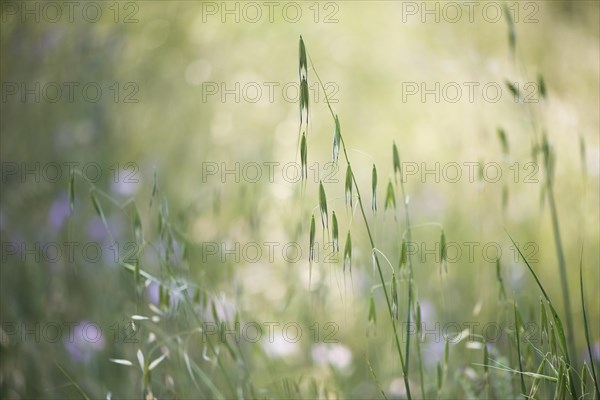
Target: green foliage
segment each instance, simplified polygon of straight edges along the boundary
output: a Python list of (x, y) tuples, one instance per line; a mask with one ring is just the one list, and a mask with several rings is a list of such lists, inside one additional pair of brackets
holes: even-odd
[[(595, 205), (598, 182), (594, 164), (598, 78), (585, 59), (597, 49), (597, 4), (536, 3), (540, 12), (532, 16), (510, 4), (503, 5), (504, 26), (483, 21), (449, 23), (400, 24), (389, 3), (302, 5), (302, 22), (231, 23), (232, 15), (210, 14), (212, 4), (138, 2), (103, 6), (100, 22), (36, 21), (4, 9), (0, 40), (2, 85), (2, 179), (0, 223), (3, 245), (0, 344), (0, 398), (489, 398), (600, 398), (594, 350), (598, 340), (598, 283), (592, 278), (598, 261)], [(433, 80), (448, 80), (448, 65), (439, 59), (446, 50), (457, 56), (451, 77), (458, 82), (497, 81), (504, 94), (498, 103), (432, 102), (432, 94), (403, 98), (404, 83), (420, 78), (429, 90)], [(103, 91), (100, 102), (69, 101), (47, 102), (53, 82), (100, 83)], [(102, 341), (69, 341), (69, 327), (76, 323), (75, 337), (87, 322), (102, 328)], [(73, 261), (65, 248), (58, 262), (48, 261), (53, 244), (77, 241)], [(425, 160), (440, 162), (441, 183), (422, 176)], [(31, 92), (10, 95), (11, 83), (42, 86), (39, 103)], [(24, 170), (38, 162), (50, 167), (36, 180), (32, 171), (10, 175), (13, 164)], [(64, 168), (58, 183), (46, 178), (53, 164), (80, 162), (73, 168)], [(447, 182), (444, 167), (456, 162), (462, 166), (462, 181)], [(456, 322), (478, 323), (473, 332), (452, 341)], [(96, 262), (81, 256), (85, 244), (103, 254)], [(502, 180), (490, 183), (490, 164), (499, 162)], [(495, 341), (482, 327), (494, 324), (501, 336)], [(56, 341), (47, 340), (55, 322), (63, 333)], [(100, 164), (102, 174), (96, 177), (84, 163)], [(477, 243), (472, 262), (463, 243)], [(262, 98), (247, 102), (262, 81)], [(507, 302), (506, 291), (518, 293), (518, 304)], [(324, 236), (315, 231), (318, 206)], [(18, 328), (33, 329), (38, 322), (39, 338)], [(262, 330), (260, 341), (251, 340), (258, 325)], [(302, 29), (298, 49), (290, 41)], [(530, 17), (540, 17), (540, 25), (523, 22)], [(575, 252), (585, 243), (576, 269)], [(12, 244), (28, 251), (12, 255)], [(258, 164), (261, 179), (250, 179)], [(504, 63), (508, 47), (513, 64)], [(468, 57), (484, 60), (471, 66)], [(138, 22), (122, 22), (133, 14)], [(138, 103), (122, 102), (127, 95)]]

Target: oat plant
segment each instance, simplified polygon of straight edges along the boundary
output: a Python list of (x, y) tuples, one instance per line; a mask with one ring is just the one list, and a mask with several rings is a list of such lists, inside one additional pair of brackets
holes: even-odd
[[(345, 194), (347, 206), (352, 207), (352, 203), (355, 198), (356, 203), (364, 224), (370, 245), (374, 268), (381, 283), (376, 287), (382, 289), (393, 331), (393, 339), (402, 370), (404, 385), (408, 399), (412, 398), (411, 389), (408, 378), (409, 372), (410, 338), (408, 334), (405, 350), (402, 349), (398, 329), (398, 298), (396, 276), (392, 265), (392, 273), (391, 282), (386, 281), (380, 259), (380, 255), (384, 256), (376, 246), (372, 228), (368, 218), (360, 188), (354, 173), (342, 132), (338, 115), (334, 111), (325, 91), (325, 101), (330, 112), (334, 126), (334, 134), (332, 156), (334, 162), (338, 162), (339, 154), (341, 149), (346, 165)], [(299, 44), (300, 107), (300, 115), (301, 149), (303, 154), (307, 155), (308, 147), (305, 131), (308, 126), (309, 101), (308, 94), (308, 77), (309, 63), (321, 88), (325, 88), (307, 51), (302, 37), (300, 37)], [(319, 204), (323, 229), (328, 231), (327, 202), (323, 184), (319, 184)], [(373, 164), (371, 175), (371, 209), (373, 213), (377, 213), (377, 188), (378, 180), (376, 164)], [(348, 229), (346, 242), (344, 250), (344, 267), (351, 262), (352, 246), (350, 229)], [(412, 275), (410, 261), (408, 261), (409, 275), (408, 308), (409, 322), (413, 304), (412, 297)], [(393, 155), (394, 173), (400, 174), (400, 160), (395, 143), (393, 149)], [(395, 197), (393, 191), (387, 190), (385, 208), (395, 206)], [(369, 323), (375, 323), (375, 307), (371, 295), (369, 310)], [(313, 220), (311, 219), (310, 247), (312, 252), (314, 247)], [(404, 192), (401, 176), (400, 178), (406, 214), (408, 217), (408, 202)], [(302, 171), (306, 168), (306, 157), (302, 156)], [(406, 239), (410, 241), (410, 227)], [(407, 332), (411, 325), (407, 324)]]

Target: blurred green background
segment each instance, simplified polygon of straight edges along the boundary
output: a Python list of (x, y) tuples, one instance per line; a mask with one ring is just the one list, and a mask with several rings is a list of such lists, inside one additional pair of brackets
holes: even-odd
[[(47, 3), (30, 1), (1, 3), (1, 142), (2, 177), (0, 231), (2, 235), (0, 389), (3, 398), (79, 398), (81, 391), (94, 398), (133, 398), (146, 394), (136, 354), (140, 348), (146, 361), (168, 355), (152, 372), (149, 385), (157, 398), (310, 397), (370, 398), (380, 396), (379, 384), (391, 398), (404, 397), (400, 366), (391, 344), (391, 332), (381, 291), (375, 290), (378, 315), (376, 335), (367, 335), (369, 293), (379, 280), (373, 273), (366, 232), (357, 211), (352, 224), (352, 282), (340, 263), (323, 262), (328, 250), (322, 248), (309, 285), (308, 232), (311, 213), (317, 221), (317, 242), (322, 243), (317, 190), (323, 179), (331, 208), (338, 216), (342, 251), (351, 218), (344, 205), (344, 162), (338, 172), (330, 168), (333, 123), (313, 69), (308, 72), (311, 100), (308, 146), (309, 178), (305, 188), (293, 179), (298, 161), (298, 39), (301, 34), (336, 111), (366, 206), (370, 207), (370, 178), (373, 161), (378, 166), (378, 213), (368, 213), (378, 247), (397, 269), (405, 220), (399, 197), (397, 211), (384, 210), (385, 189), (392, 176), (392, 142), (397, 143), (402, 161), (420, 168), (405, 180), (413, 225), (442, 224), (447, 241), (457, 243), (464, 253), (441, 274), (435, 255), (414, 255), (417, 293), (428, 328), (478, 322), (477, 334), (490, 322), (510, 331), (510, 307), (499, 301), (495, 265), (480, 249), (487, 243), (498, 244), (508, 300), (517, 299), (525, 320), (537, 322), (540, 294), (523, 263), (516, 259), (506, 231), (519, 243), (533, 242), (537, 262), (532, 264), (562, 313), (561, 291), (549, 210), (543, 196), (544, 171), (524, 169), (532, 159), (532, 116), (546, 131), (555, 151), (555, 193), (568, 270), (578, 363), (586, 357), (577, 271), (581, 247), (593, 347), (600, 359), (599, 243), (600, 95), (599, 3), (595, 1), (507, 2), (516, 26), (517, 62), (511, 58), (506, 17), (493, 18), (503, 3), (478, 2), (470, 22), (465, 5), (457, 22), (446, 3), (373, 1), (274, 3), (172, 1), (102, 2)], [(442, 398), (465, 397), (480, 381), (481, 351), (458, 343), (451, 346), (449, 384)], [(232, 350), (215, 335), (205, 342), (200, 331), (216, 320), (255, 322), (265, 329), (259, 342), (244, 340)], [(422, 345), (428, 393), (435, 393), (435, 364), (443, 357), (444, 341), (432, 334)], [(499, 182), (468, 180), (466, 162), (498, 163), (503, 174)], [(448, 101), (454, 94), (407, 95), (407, 87), (433, 88), (455, 82), (463, 91), (458, 102)], [(422, 169), (455, 162), (463, 167), (459, 182), (422, 174)], [(440, 243), (438, 226), (415, 227), (412, 240), (430, 250)], [(515, 367), (506, 333), (490, 349), (493, 356)], [(538, 102), (515, 102), (504, 83), (509, 80)], [(117, 262), (124, 258), (161, 281), (137, 277)], [(303, 332), (298, 342), (287, 340), (280, 329), (291, 321)], [(481, 87), (491, 82), (503, 90), (497, 102), (487, 101)], [(78, 162), (73, 182), (74, 205), (70, 212), (69, 173), (64, 163)], [(405, 318), (406, 281), (399, 285), (401, 318)], [(543, 74), (548, 98), (531, 85)], [(496, 130), (506, 131), (509, 150), (505, 155)], [(87, 244), (103, 252), (98, 260), (81, 250)], [(302, 252), (298, 258), (281, 251), (289, 242)], [(64, 242), (78, 242), (73, 257), (68, 257)], [(466, 242), (478, 242), (473, 258), (467, 257)], [(264, 323), (279, 322), (271, 341)], [(129, 359), (134, 366), (118, 365), (109, 359)], [(262, 177), (252, 180), (254, 163), (259, 165)], [(467, 95), (470, 82), (476, 83), (472, 102)], [(68, 97), (66, 82), (73, 82), (73, 100)], [(99, 86), (102, 92), (97, 101), (88, 100)], [(61, 164), (61, 175), (53, 180), (55, 163)], [(91, 190), (100, 206), (102, 217), (91, 201)], [(158, 318), (133, 321), (133, 314)], [(525, 174), (533, 171), (534, 183), (525, 182)], [(265, 243), (276, 243), (272, 258)], [(254, 261), (255, 243), (263, 251)], [(415, 393), (419, 378), (410, 374)], [(51, 242), (63, 252), (53, 255)]]

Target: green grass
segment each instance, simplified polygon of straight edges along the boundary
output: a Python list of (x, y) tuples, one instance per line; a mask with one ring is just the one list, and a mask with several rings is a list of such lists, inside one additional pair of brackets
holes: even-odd
[[(358, 18), (352, 28), (296, 25), (281, 30), (281, 37), (266, 48), (245, 40), (266, 27), (240, 24), (229, 32), (210, 25), (220, 46), (207, 45), (208, 37), (187, 32), (199, 29), (192, 3), (172, 6), (163, 3), (142, 8), (151, 21), (140, 26), (68, 26), (92, 49), (115, 47), (128, 55), (123, 59), (77, 51), (82, 75), (115, 71), (126, 76), (132, 68), (155, 86), (140, 85), (143, 103), (137, 109), (101, 104), (89, 108), (3, 103), (3, 158), (66, 156), (70, 151), (83, 159), (99, 157), (111, 167), (117, 157), (139, 158), (142, 184), (134, 195), (114, 194), (112, 169), (94, 183), (77, 167), (56, 186), (10, 184), (2, 187), (2, 241), (87, 240), (122, 249), (97, 263), (49, 264), (12, 258), (2, 266), (2, 310), (0, 330), (0, 398), (203, 398), (218, 399), (341, 398), (600, 399), (595, 348), (598, 344), (597, 237), (590, 205), (596, 200), (597, 178), (591, 160), (598, 143), (588, 132), (569, 132), (566, 140), (553, 124), (576, 116), (593, 125), (594, 117), (570, 108), (589, 111), (591, 78), (562, 77), (560, 57), (547, 48), (555, 30), (581, 39), (592, 35), (586, 27), (540, 26), (548, 37), (533, 43), (537, 27), (511, 19), (473, 36), (483, 25), (444, 25), (414, 44), (416, 53), (385, 53), (390, 65), (381, 65), (376, 30), (367, 31), (371, 9), (340, 3), (343, 18)], [(421, 61), (473, 53), (490, 64), (511, 95), (508, 104), (473, 106), (469, 115), (464, 108), (438, 108), (436, 104), (402, 104), (394, 79), (413, 80), (430, 74)], [(268, 82), (297, 75), (298, 104), (269, 104), (268, 113), (259, 112), (265, 104), (198, 104), (196, 67), (213, 80), (234, 75), (237, 56), (244, 71), (260, 71)], [(439, 161), (458, 159), (502, 160), (503, 167), (540, 159), (540, 183), (525, 186), (504, 175), (498, 186), (484, 183), (482, 162), (475, 182), (463, 185), (434, 184), (406, 178), (403, 162), (419, 162), (424, 153)], [(23, 40), (40, 58), (51, 44), (64, 51), (62, 25), (43, 39), (28, 40), (37, 30), (12, 23), (2, 27), (3, 79), (19, 81), (53, 68), (58, 77), (64, 72), (61, 59), (38, 60), (12, 50)], [(264, 183), (201, 181), (199, 161), (300, 162), (298, 182), (281, 181)], [(71, 349), (67, 341), (19, 341), (10, 323), (94, 321), (103, 327), (104, 347)], [(277, 243), (274, 263), (265, 249), (259, 262), (235, 261), (231, 255), (210, 255), (205, 244), (233, 245)], [(455, 244), (471, 241), (500, 243), (503, 253), (485, 260), (451, 262)], [(512, 83), (520, 79), (538, 83), (540, 104), (511, 104), (523, 87)], [(48, 212), (57, 197), (66, 205), (66, 224), (55, 231), (48, 228)], [(263, 326), (261, 341), (235, 340), (236, 326)], [(390, 40), (401, 50), (425, 31), (408, 23), (401, 42), (390, 32)], [(282, 341), (283, 325), (292, 322), (303, 330), (299, 342)], [(290, 261), (280, 253), (284, 243), (292, 243), (302, 250), (299, 261)], [(468, 33), (460, 48), (447, 47), (451, 31)], [(538, 263), (532, 263), (526, 242), (539, 244)], [(449, 69), (469, 73), (468, 59), (456, 57), (460, 62)], [(406, 60), (416, 61), (401, 78), (396, 68)], [(430, 258), (414, 252), (413, 243), (425, 243)], [(555, 23), (556, 2), (541, 9)], [(134, 58), (150, 65), (144, 74), (132, 67)], [(378, 15), (378, 25), (398, 30), (397, 20), (386, 26), (387, 16)], [(459, 341), (442, 327), (459, 323)], [(175, 15), (181, 23), (166, 30), (163, 24)], [(141, 154), (157, 155), (159, 148), (167, 161), (143, 158)], [(501, 338), (493, 340), (485, 325), (497, 328)], [(464, 323), (478, 323), (471, 335), (464, 332)], [(251, 48), (255, 57), (227, 49)], [(160, 35), (166, 35), (165, 44), (153, 49)], [(123, 31), (138, 41), (122, 42)], [(275, 323), (272, 342), (266, 323)], [(499, 30), (504, 44), (493, 45)], [(573, 287), (578, 261), (579, 285)], [(578, 74), (594, 68), (577, 66)], [(297, 31), (304, 32), (296, 48)], [(426, 112), (426, 118), (406, 116)]]
[[(550, 209), (567, 325), (566, 332), (563, 322), (543, 285), (519, 247), (511, 237), (511, 241), (537, 284), (551, 312), (551, 342), (554, 343), (556, 333), (559, 346), (552, 345), (550, 354), (544, 354), (532, 344), (520, 336), (524, 321), (520, 314), (516, 300), (513, 304), (514, 324), (514, 339), (512, 343), (516, 348), (518, 371), (505, 366), (498, 367), (491, 364), (487, 346), (484, 342), (484, 361), (483, 365), (486, 382), (491, 388), (488, 368), (496, 368), (506, 372), (515, 371), (520, 385), (520, 397), (534, 397), (537, 392), (540, 379), (555, 382), (555, 398), (564, 398), (568, 394), (573, 398), (585, 397), (585, 382), (574, 372), (578, 365), (572, 355), (575, 349), (573, 324), (571, 315), (565, 259), (553, 191), (554, 156), (551, 152), (545, 133), (540, 144), (534, 144), (534, 149), (541, 149), (544, 159), (543, 165), (547, 174), (543, 189), (547, 196)], [(379, 280), (375, 287), (382, 288), (392, 329), (390, 333), (395, 346), (400, 364), (407, 398), (412, 399), (410, 376), (411, 343), (410, 326), (414, 311), (414, 286), (412, 262), (405, 255), (405, 240), (411, 241), (411, 228), (407, 201), (403, 201), (405, 212), (405, 232), (395, 242), (401, 243), (400, 268), (408, 264), (407, 309), (403, 317), (407, 323), (406, 342), (403, 352), (397, 329), (399, 317), (397, 296), (396, 275), (392, 266), (391, 283), (386, 280), (379, 261), (378, 252), (389, 262), (388, 258), (376, 248), (371, 220), (366, 216), (358, 184), (352, 170), (344, 139), (341, 133), (339, 120), (326, 95), (325, 99), (335, 126), (334, 134), (333, 157), (336, 162), (340, 143), (347, 166), (345, 189), (346, 198), (352, 198), (353, 188), (356, 193), (357, 202), (367, 234)], [(307, 59), (321, 87), (325, 89), (311, 58), (306, 52), (306, 45), (300, 36), (300, 67), (303, 71), (301, 86), (306, 84), (309, 73)], [(437, 368), (437, 398), (442, 396), (445, 378), (448, 374), (449, 342), (446, 338), (443, 367), (438, 361)], [(543, 357), (536, 371), (526, 371), (524, 366), (525, 348), (529, 353), (533, 350)], [(371, 206), (374, 216), (377, 210), (377, 188), (378, 178), (377, 167), (373, 163), (371, 175)], [(418, 337), (415, 357), (419, 360), (419, 379), (421, 397), (427, 398), (424, 382), (423, 360)], [(447, 272), (446, 236), (442, 228), (440, 240), (440, 273)], [(325, 192), (322, 181), (319, 186), (319, 200), (324, 231), (327, 226), (327, 205)], [(396, 207), (396, 191), (390, 178), (386, 191), (385, 210)], [(500, 304), (505, 300), (505, 287), (500, 270), (500, 261), (496, 259), (496, 276)], [(398, 183), (397, 174), (401, 174), (399, 153), (396, 144), (391, 145), (394, 176), (394, 181)], [(589, 355), (592, 360), (583, 293), (583, 279), (580, 275), (584, 326)], [(516, 36), (513, 21), (509, 18), (510, 47), (515, 59)], [(505, 131), (499, 128), (498, 133), (505, 158), (510, 153)], [(556, 374), (555, 378), (542, 375), (548, 356), (552, 356), (551, 367)], [(372, 293), (369, 303), (369, 324), (376, 324), (375, 307)], [(301, 122), (306, 121), (305, 129), (308, 130), (308, 112), (307, 97), (301, 97), (301, 111), (306, 110), (306, 119), (301, 118)], [(384, 398), (385, 390), (380, 387), (376, 372), (367, 359), (368, 367)], [(402, 179), (400, 179), (401, 199), (407, 199)], [(592, 361), (592, 379), (598, 392), (594, 365)], [(514, 96), (519, 96), (518, 90), (506, 81)], [(526, 377), (533, 378), (530, 391), (527, 390)], [(350, 234), (349, 230), (344, 260), (352, 256), (347, 257)], [(540, 77), (543, 98), (546, 96), (545, 85)], [(545, 308), (542, 302), (541, 321), (545, 321)], [(579, 381), (583, 390), (581, 396), (577, 391)], [(505, 208), (507, 192), (503, 192), (503, 204)], [(304, 144), (305, 154), (308, 145)], [(391, 292), (386, 289), (390, 284)]]

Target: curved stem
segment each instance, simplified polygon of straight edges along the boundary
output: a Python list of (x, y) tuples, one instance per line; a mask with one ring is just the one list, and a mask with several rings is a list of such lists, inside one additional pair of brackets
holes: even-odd
[(384, 258), (387, 262), (390, 267), (393, 275), (395, 271), (391, 263), (387, 257), (386, 258), (385, 254), (378, 249), (377, 248), (373, 248), (373, 255), (376, 252), (380, 253)]
[[(385, 285), (385, 281), (380, 263), (378, 257), (375, 255), (375, 260), (379, 277), (382, 285), (390, 319), (392, 323), (395, 344), (399, 355), (407, 397), (410, 400), (412, 399), (407, 372), (407, 365), (405, 362), (401, 347), (393, 312), (389, 294)], [(352, 173), (352, 181), (357, 193), (358, 204), (364, 221), (371, 248), (372, 249), (376, 248), (371, 230), (365, 211), (357, 180), (356, 179), (354, 173)], [(325, 94), (325, 101), (335, 121), (336, 116), (332, 108), (323, 84), (319, 76), (309, 55), (307, 54), (311, 64), (312, 69), (320, 85), (323, 89)], [(350, 161), (348, 155), (344, 139), (340, 131), (340, 140), (345, 159), (348, 165), (350, 165)]]
[[(412, 258), (412, 254), (407, 254), (408, 284), (407, 318), (406, 338), (406, 356), (407, 354), (405, 369), (407, 371), (409, 370), (410, 348), (410, 338), (411, 316), (411, 308), (413, 304), (413, 277)], [(412, 229), (409, 214), (409, 202), (405, 191), (404, 182), (401, 176), (400, 184), (405, 213), (406, 229), (406, 239), (408, 243), (412, 243)], [(420, 380), (423, 381), (423, 372), (421, 367), (420, 370)], [(420, 345), (418, 349), (420, 360)], [(421, 390), (424, 391), (423, 384), (421, 385)]]
[[(549, 160), (551, 156), (549, 147), (546, 136), (544, 132), (543, 122), (538, 109), (534, 109), (531, 103), (526, 103), (533, 134), (534, 143), (536, 147), (542, 146), (548, 148), (545, 152), (543, 165), (546, 175), (546, 196), (548, 200), (551, 218), (553, 234), (556, 250), (563, 302), (564, 312), (566, 317), (567, 333), (567, 352), (573, 356), (573, 364), (569, 367), (577, 367), (575, 354), (576, 350), (570, 300), (567, 269), (562, 240), (560, 233), (556, 202), (554, 196), (554, 183), (550, 164)], [(527, 76), (527, 70), (520, 56), (518, 59), (515, 48), (515, 57), (513, 60), (515, 69), (524, 76)], [(577, 389), (572, 378), (570, 380), (571, 391), (576, 398), (577, 396)], [(541, 135), (541, 144), (538, 135)], [(572, 375), (569, 370), (570, 377), (573, 378)]]

